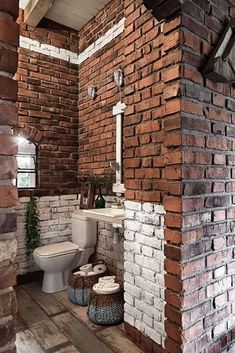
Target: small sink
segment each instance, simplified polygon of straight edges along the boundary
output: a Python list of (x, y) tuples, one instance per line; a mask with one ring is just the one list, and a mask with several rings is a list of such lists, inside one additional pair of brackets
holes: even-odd
[(123, 226), (124, 216), (124, 209), (107, 208), (104, 208), (100, 209), (93, 209), (83, 210), (83, 211), (86, 215), (86, 216), (95, 220), (107, 222), (119, 225), (119, 226)]

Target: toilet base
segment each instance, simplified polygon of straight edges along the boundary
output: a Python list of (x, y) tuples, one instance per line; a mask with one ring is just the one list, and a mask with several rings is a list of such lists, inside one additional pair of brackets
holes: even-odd
[(68, 287), (67, 282), (64, 281), (64, 274), (63, 272), (53, 273), (44, 272), (42, 287), (42, 291), (49, 294), (65, 290)]

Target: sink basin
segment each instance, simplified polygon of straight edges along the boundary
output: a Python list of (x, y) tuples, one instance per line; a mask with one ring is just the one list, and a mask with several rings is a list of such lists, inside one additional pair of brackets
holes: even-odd
[(104, 209), (93, 209), (83, 210), (83, 211), (86, 215), (86, 216), (95, 220), (107, 222), (115, 224), (119, 226), (123, 226), (124, 216), (124, 209), (106, 208), (102, 208)]

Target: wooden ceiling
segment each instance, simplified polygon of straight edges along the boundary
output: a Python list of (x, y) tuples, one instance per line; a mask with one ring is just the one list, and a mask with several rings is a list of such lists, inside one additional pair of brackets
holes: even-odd
[(30, 24), (28, 25), (36, 26), (43, 17), (47, 18), (65, 26), (72, 28), (76, 30), (80, 30), (87, 22), (95, 16), (97, 12), (103, 8), (110, 0), (21, 0), (21, 7), (24, 8), (25, 6), (25, 23)]

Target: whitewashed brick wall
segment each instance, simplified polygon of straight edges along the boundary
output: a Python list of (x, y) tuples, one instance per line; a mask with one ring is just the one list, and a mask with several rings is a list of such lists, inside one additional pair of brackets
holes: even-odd
[(125, 208), (124, 257), (124, 267), (125, 311), (125, 321), (145, 334), (160, 345), (164, 346), (165, 335), (164, 322), (164, 307), (165, 305), (164, 294), (164, 216), (165, 212), (163, 206), (155, 204), (126, 201)]
[[(71, 214), (79, 206), (79, 195), (74, 194), (72, 195), (50, 196), (37, 197), (37, 203), (38, 213), (40, 221), (40, 236), (42, 245), (70, 240), (71, 238)], [(21, 197), (19, 200), (19, 205), (17, 211), (17, 221), (18, 233), (17, 237), (18, 243), (18, 248), (17, 261), (19, 274), (23, 274), (28, 272), (37, 270), (37, 269), (31, 260), (28, 264), (26, 253), (26, 242), (25, 235), (26, 237), (25, 225), (27, 205), (29, 201), (30, 197)]]
[[(71, 216), (73, 212), (79, 205), (79, 195), (74, 194), (74, 195), (50, 196), (37, 197), (37, 205), (40, 222), (40, 236), (42, 245), (70, 240), (71, 240)], [(123, 246), (123, 230), (119, 229), (119, 241), (117, 244), (113, 244), (113, 236), (114, 230), (111, 224), (100, 222), (98, 224), (98, 238), (95, 255), (96, 259), (104, 259), (112, 272), (123, 278), (124, 259), (123, 256), (124, 251)], [(19, 199), (19, 205), (17, 210), (18, 236), (17, 234), (18, 246), (17, 262), (19, 275), (38, 270), (32, 260), (28, 263), (26, 253), (26, 236), (25, 225), (27, 205), (29, 201), (30, 197), (23, 197)], [(106, 207), (109, 207), (112, 202), (124, 202), (124, 200), (116, 197), (106, 197)]]
[(64, 60), (78, 65), (82, 64), (85, 60), (89, 58), (109, 43), (114, 39), (123, 33), (124, 31), (125, 18), (123, 18), (102, 36), (89, 46), (82, 52), (78, 54), (62, 48), (58, 48), (54, 46), (42, 43), (39, 42), (39, 41), (28, 38), (29, 37), (20, 36), (20, 47), (23, 48), (28, 49), (35, 52)]
[[(119, 277), (120, 281), (123, 279), (124, 263), (124, 236), (123, 234), (124, 230), (119, 228), (117, 229), (113, 228), (111, 224), (102, 222), (98, 222), (98, 239), (96, 249), (96, 259), (101, 259), (105, 260), (111, 272), (115, 274)], [(106, 207), (110, 207), (111, 202), (117, 202), (124, 203), (124, 199), (115, 197), (108, 196), (110, 197), (106, 197)], [(113, 241), (114, 237), (114, 232), (119, 232), (118, 241), (115, 245)]]

